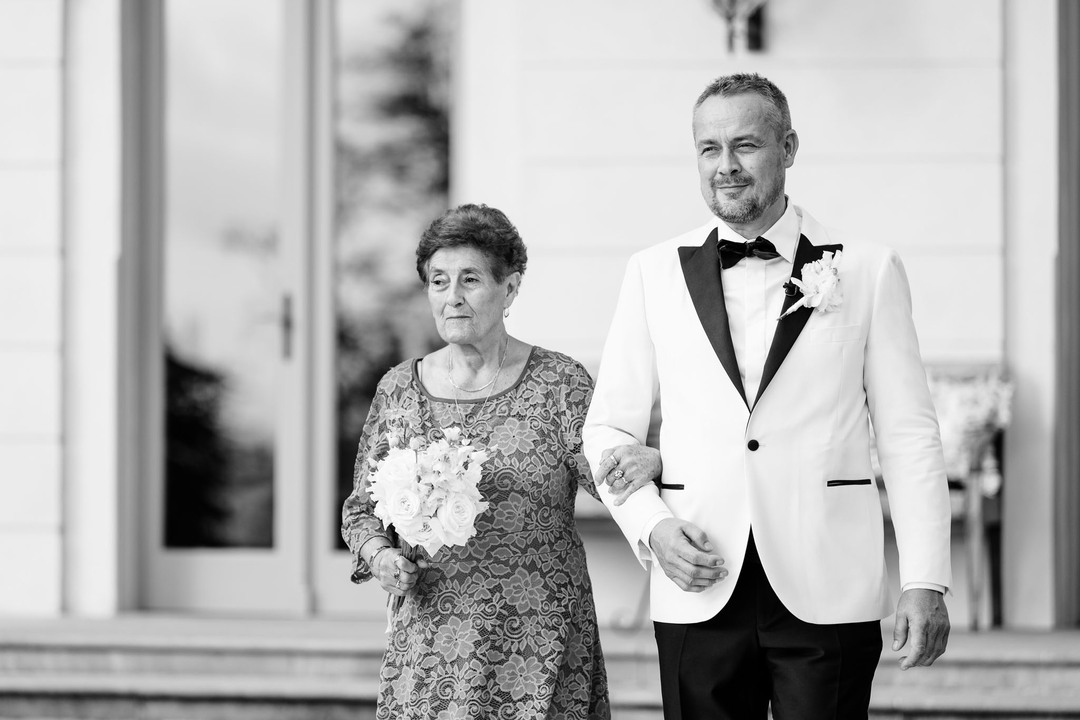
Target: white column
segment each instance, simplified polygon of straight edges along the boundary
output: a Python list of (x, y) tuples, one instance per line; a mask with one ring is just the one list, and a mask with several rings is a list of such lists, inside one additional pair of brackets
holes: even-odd
[(118, 358), (119, 267), (121, 230), (120, 61), (120, 0), (71, 0), (68, 4), (65, 138), (67, 154), (64, 212), (65, 286), (64, 373), (65, 382), (64, 603), (66, 613), (82, 616), (110, 616), (119, 610), (121, 501), (118, 466), (119, 443)]
[(1049, 628), (1053, 621), (1053, 453), (1055, 393), (1055, 263), (1058, 243), (1057, 40), (1056, 2), (1052, 0), (1005, 0), (1005, 217), (1006, 361), (1016, 385), (1012, 423), (1006, 434), (1003, 511), (1003, 622), (1011, 628)]

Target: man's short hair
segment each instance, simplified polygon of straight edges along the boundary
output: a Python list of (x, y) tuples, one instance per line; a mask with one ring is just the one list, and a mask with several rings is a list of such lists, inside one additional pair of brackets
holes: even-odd
[(698, 98), (694, 106), (694, 112), (708, 98), (717, 95), (727, 97), (743, 94), (755, 94), (765, 99), (772, 107), (766, 111), (770, 121), (780, 138), (792, 128), (789, 106), (786, 98), (782, 91), (771, 81), (755, 73), (738, 73), (718, 77), (706, 86)]

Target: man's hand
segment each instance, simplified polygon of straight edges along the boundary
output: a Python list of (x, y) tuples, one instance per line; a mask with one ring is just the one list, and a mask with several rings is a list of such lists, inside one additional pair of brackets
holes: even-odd
[(635, 491), (652, 483), (662, 473), (662, 463), (659, 450), (645, 446), (630, 444), (604, 450), (595, 483), (599, 486), (606, 483), (610, 486), (615, 505), (620, 506)]
[(929, 666), (945, 652), (950, 630), (950, 622), (942, 593), (933, 590), (916, 588), (903, 592), (898, 603), (893, 638), (892, 651), (897, 652), (907, 644), (910, 638), (910, 654), (900, 658), (900, 667), (903, 671), (916, 666)]
[(652, 531), (649, 539), (650, 545), (666, 575), (683, 590), (689, 592), (702, 592), (728, 577), (728, 570), (723, 567), (724, 559), (712, 552), (712, 547), (703, 531), (691, 523), (673, 518), (668, 518), (658, 523)]

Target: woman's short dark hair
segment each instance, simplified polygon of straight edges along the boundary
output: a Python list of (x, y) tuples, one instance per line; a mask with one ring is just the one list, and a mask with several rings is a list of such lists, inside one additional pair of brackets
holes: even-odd
[(502, 282), (510, 273), (517, 272), (524, 274), (527, 261), (527, 249), (517, 230), (504, 213), (497, 209), (481, 204), (463, 204), (449, 210), (432, 222), (422, 235), (416, 251), (416, 267), (421, 280), (427, 284), (427, 265), (432, 256), (440, 249), (459, 247), (474, 247), (488, 258), (492, 272), (497, 282)]

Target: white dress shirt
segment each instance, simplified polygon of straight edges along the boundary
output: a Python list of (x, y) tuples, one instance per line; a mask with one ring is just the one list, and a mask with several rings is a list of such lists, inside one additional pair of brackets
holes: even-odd
[[(768, 260), (752, 256), (743, 259), (730, 268), (721, 270), (724, 297), (732, 342), (747, 401), (752, 405), (757, 396), (765, 363), (782, 310), (785, 295), (784, 286), (791, 277), (795, 253), (801, 233), (800, 220), (793, 203), (788, 201), (784, 215), (760, 236), (772, 242), (780, 256)], [(746, 243), (746, 239), (717, 218), (718, 239)], [(668, 516), (659, 513), (643, 528), (642, 541), (646, 546), (656, 524)], [(922, 588), (945, 592), (945, 587), (931, 583), (909, 582), (902, 589)]]
[[(775, 246), (781, 257), (766, 260), (756, 257), (745, 258), (730, 268), (721, 270), (722, 281), (731, 337), (746, 397), (751, 406), (757, 396), (767, 354), (770, 348), (784, 300), (784, 286), (791, 276), (795, 252), (800, 234), (800, 221), (793, 204), (788, 203), (786, 211), (778, 221), (761, 235)], [(718, 239), (746, 243), (745, 239), (718, 219)]]

